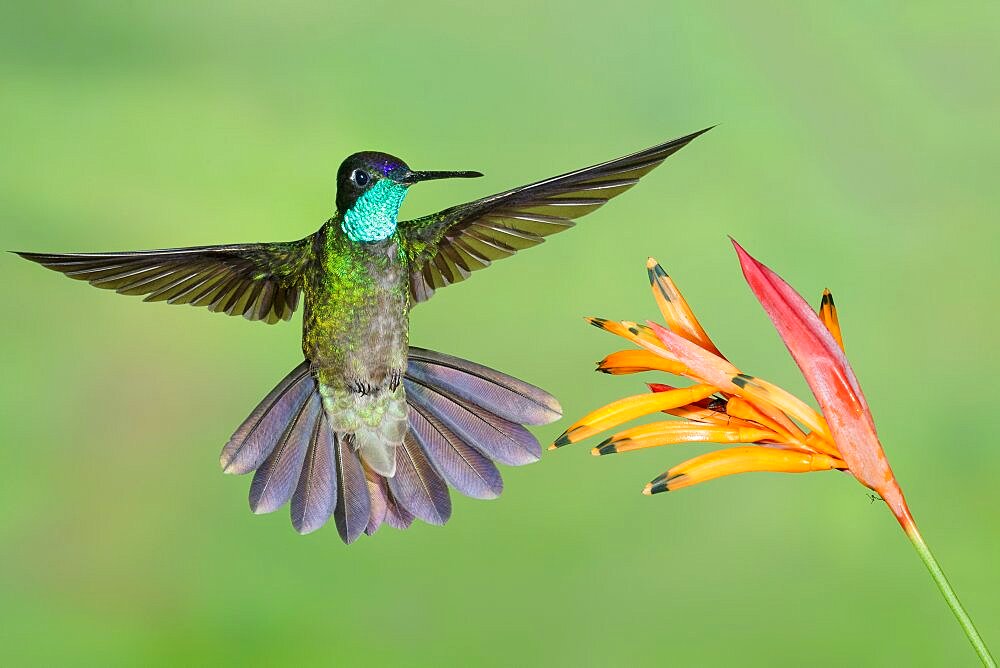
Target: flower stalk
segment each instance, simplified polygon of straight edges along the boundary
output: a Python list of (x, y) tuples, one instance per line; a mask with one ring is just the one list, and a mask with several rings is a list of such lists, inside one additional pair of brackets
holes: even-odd
[(959, 600), (955, 592), (936, 559), (913, 522), (911, 517), (909, 523), (903, 525), (904, 531), (935, 582), (947, 604), (954, 614), (973, 648), (977, 653), (983, 665), (992, 668), (996, 668), (997, 664), (969, 615)]

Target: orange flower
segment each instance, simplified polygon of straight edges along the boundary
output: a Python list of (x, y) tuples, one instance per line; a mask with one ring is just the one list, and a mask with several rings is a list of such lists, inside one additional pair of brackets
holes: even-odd
[[(646, 486), (644, 493), (651, 494), (678, 489), (722, 476), (753, 471), (803, 472), (850, 468), (836, 446), (824, 417), (799, 399), (768, 382), (745, 374), (728, 362), (704, 330), (672, 280), (652, 258), (646, 265), (654, 296), (669, 329), (656, 324), (641, 325), (628, 321), (616, 322), (595, 318), (588, 319), (593, 325), (626, 338), (642, 348), (615, 352), (598, 363), (598, 371), (617, 375), (656, 370), (683, 376), (698, 384), (680, 389), (666, 385), (650, 384), (651, 393), (620, 399), (581, 418), (555, 441), (553, 448), (573, 443), (621, 425), (636, 418), (660, 412), (687, 419), (683, 421), (662, 421), (614, 433), (591, 451), (595, 455), (608, 455), (671, 444), (701, 442), (732, 444), (753, 443), (756, 447), (736, 447), (695, 457), (661, 474)], [(837, 317), (830, 298), (827, 318)]]
[(674, 444), (700, 442), (742, 445), (701, 454), (669, 469), (649, 482), (642, 492), (650, 494), (676, 490), (727, 475), (760, 471), (795, 473), (834, 470), (846, 471), (883, 498), (919, 553), (985, 665), (996, 665), (919, 533), (881, 445), (867, 402), (844, 352), (841, 331), (832, 295), (825, 290), (818, 315), (784, 280), (733, 242), (745, 277), (802, 372), (822, 411), (818, 411), (783, 389), (759, 377), (745, 374), (724, 357), (699, 322), (670, 277), (653, 258), (646, 266), (653, 294), (667, 326), (587, 318), (592, 325), (623, 337), (640, 348), (614, 352), (598, 363), (597, 371), (617, 375), (657, 370), (689, 379), (696, 384), (683, 388), (650, 383), (651, 394), (641, 394), (616, 401), (582, 417), (555, 440), (552, 450), (620, 426), (637, 418), (661, 412), (684, 419), (660, 421), (615, 432), (591, 451), (599, 456)]

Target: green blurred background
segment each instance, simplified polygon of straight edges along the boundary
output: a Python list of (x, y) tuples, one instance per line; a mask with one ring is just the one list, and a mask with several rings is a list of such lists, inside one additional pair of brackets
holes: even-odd
[[(99, 251), (300, 238), (331, 214), (336, 167), (353, 150), (386, 149), (425, 169), (479, 169), (486, 179), (417, 187), (402, 212), (412, 215), (610, 158), (713, 124), (720, 125), (573, 231), (444, 291), (414, 312), (411, 342), (490, 364), (547, 388), (561, 398), (568, 419), (639, 389), (644, 378), (596, 376), (592, 364), (620, 343), (581, 322), (583, 314), (635, 319), (656, 317), (642, 265), (653, 254), (669, 269), (731, 360), (807, 396), (805, 385), (743, 282), (725, 235), (731, 234), (815, 302), (824, 286), (835, 292), (851, 357), (875, 413), (885, 445), (917, 520), (987, 640), (1000, 649), (1000, 515), (996, 335), (998, 174), (1000, 170), (998, 4), (873, 3), (797, 6), (787, 3), (335, 3), (18, 3), (0, 8), (1, 249)], [(975, 656), (888, 511), (845, 475), (743, 475), (653, 499), (638, 494), (644, 482), (704, 446), (667, 448), (596, 460), (586, 444), (547, 454), (538, 465), (505, 471), (506, 494), (492, 503), (457, 497), (449, 526), (383, 531), (346, 548), (333, 528), (300, 538), (283, 512), (256, 518), (246, 508), (248, 480), (221, 476), (216, 455), (232, 430), (299, 358), (299, 318), (273, 328), (190, 308), (153, 305), (99, 291), (7, 256), (0, 260), (5, 370), (0, 388), (3, 476), (0, 486), (0, 663), (11, 664), (487, 665), (973, 665)], [(536, 430), (548, 442), (568, 423)]]

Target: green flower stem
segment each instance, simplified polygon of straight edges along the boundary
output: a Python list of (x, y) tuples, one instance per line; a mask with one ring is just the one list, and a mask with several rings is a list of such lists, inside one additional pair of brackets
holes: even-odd
[(997, 668), (997, 664), (966, 611), (963, 607), (940, 566), (914, 525), (906, 526), (906, 532), (917, 552), (935, 581), (946, 601), (956, 617), (983, 664), (989, 668)]

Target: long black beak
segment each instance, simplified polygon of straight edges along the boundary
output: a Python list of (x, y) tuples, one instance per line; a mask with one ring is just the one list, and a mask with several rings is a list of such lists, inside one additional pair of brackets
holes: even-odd
[(412, 184), (419, 182), (432, 180), (456, 178), (472, 178), (483, 177), (482, 173), (474, 171), (410, 171), (402, 178), (401, 183)]

